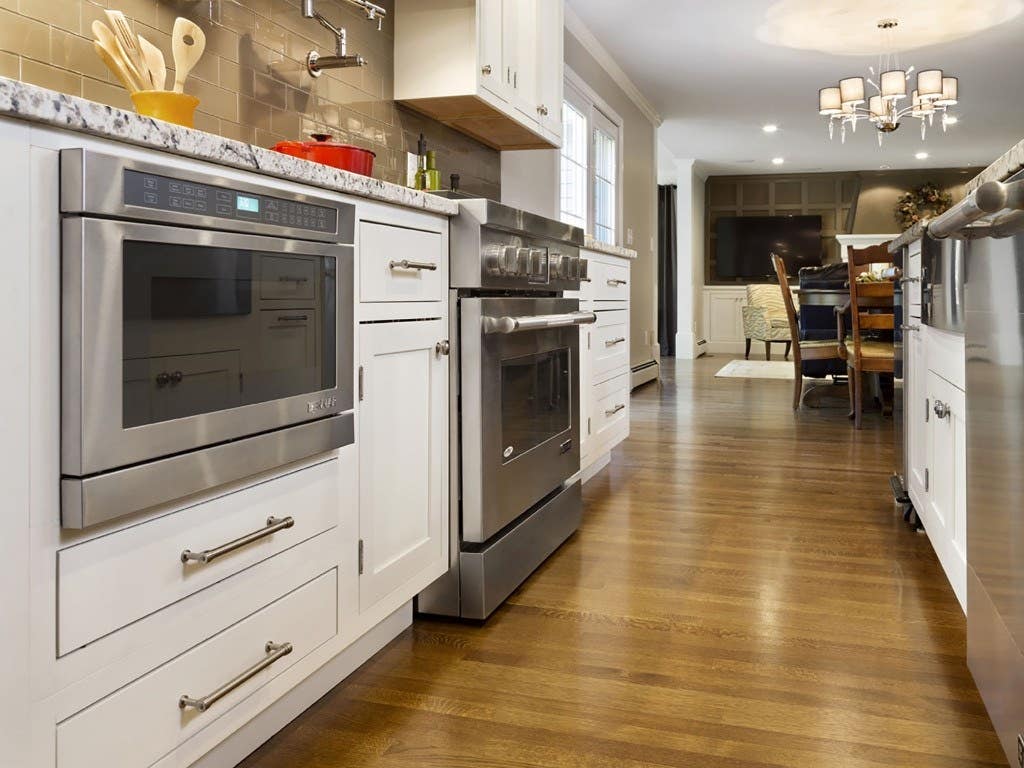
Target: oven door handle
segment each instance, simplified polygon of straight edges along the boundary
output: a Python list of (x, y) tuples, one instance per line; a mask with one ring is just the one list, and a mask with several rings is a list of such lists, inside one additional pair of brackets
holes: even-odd
[(570, 313), (533, 316), (513, 317), (508, 316), (498, 317), (483, 316), (483, 333), (488, 334), (509, 334), (524, 331), (539, 330), (596, 323), (597, 317), (594, 312), (582, 311), (575, 311)]

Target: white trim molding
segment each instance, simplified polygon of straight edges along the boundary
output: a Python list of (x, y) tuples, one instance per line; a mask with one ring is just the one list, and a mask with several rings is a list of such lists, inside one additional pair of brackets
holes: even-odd
[(607, 50), (570, 6), (565, 4), (565, 27), (587, 50), (644, 115), (657, 127), (662, 124), (663, 119), (651, 103), (630, 79)]

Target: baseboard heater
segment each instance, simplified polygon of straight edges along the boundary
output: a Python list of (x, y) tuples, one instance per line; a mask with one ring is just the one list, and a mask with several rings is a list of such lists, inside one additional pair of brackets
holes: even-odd
[(651, 360), (632, 367), (631, 372), (631, 389), (634, 389), (641, 385), (649, 382), (658, 379), (660, 374), (660, 367), (658, 361)]

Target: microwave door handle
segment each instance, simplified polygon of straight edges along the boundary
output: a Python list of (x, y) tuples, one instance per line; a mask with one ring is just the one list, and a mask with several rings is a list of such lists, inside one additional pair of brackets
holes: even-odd
[[(930, 222), (927, 227), (928, 235), (936, 239), (944, 239), (952, 236), (972, 237), (965, 229), (970, 225), (986, 216), (1007, 208), (1017, 211), (1024, 210), (1024, 180), (1006, 184), (994, 181), (984, 183), (980, 187), (959, 203)], [(982, 228), (982, 232), (973, 236), (984, 236), (989, 232), (988, 228)]]
[(506, 316), (500, 317), (484, 316), (483, 321), (483, 330), (485, 334), (509, 334), (517, 332), (590, 324), (595, 323), (597, 319), (595, 312), (577, 311), (561, 314), (515, 317)]

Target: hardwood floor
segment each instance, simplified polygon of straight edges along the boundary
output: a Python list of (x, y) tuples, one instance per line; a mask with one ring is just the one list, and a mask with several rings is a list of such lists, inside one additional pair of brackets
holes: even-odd
[(830, 408), (791, 412), (790, 381), (713, 379), (728, 357), (665, 365), (663, 380), (634, 393), (631, 437), (615, 454), (612, 465), (585, 487), (586, 510), (584, 526), (483, 626), (423, 619), (244, 762), (245, 768), (488, 767), (790, 766), (842, 768), (888, 766), (960, 768), (1007, 765), (966, 666), (964, 617), (924, 534), (912, 533), (894, 511), (887, 480), (893, 465), (892, 422), (870, 412), (860, 433), (850, 427), (844, 385)]

